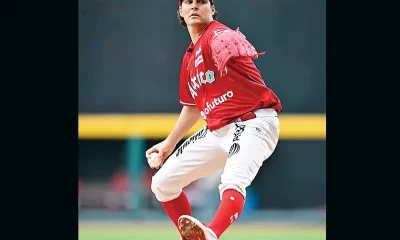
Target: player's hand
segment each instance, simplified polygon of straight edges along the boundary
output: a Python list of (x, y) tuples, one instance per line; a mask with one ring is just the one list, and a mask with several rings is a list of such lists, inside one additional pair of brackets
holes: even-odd
[[(161, 142), (148, 149), (146, 152), (146, 157), (151, 168), (160, 168), (165, 160), (173, 151), (175, 147), (175, 145), (171, 144), (165, 140)], [(157, 153), (159, 154), (156, 159), (152, 159), (152, 164), (150, 164), (150, 154), (152, 154), (153, 153)]]

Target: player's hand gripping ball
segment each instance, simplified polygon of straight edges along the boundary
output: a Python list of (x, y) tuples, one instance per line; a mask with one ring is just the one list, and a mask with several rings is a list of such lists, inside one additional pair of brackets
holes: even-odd
[(149, 166), (153, 169), (158, 169), (162, 166), (163, 160), (159, 153), (155, 152), (154, 152), (152, 153), (151, 153), (149, 158), (148, 161)]

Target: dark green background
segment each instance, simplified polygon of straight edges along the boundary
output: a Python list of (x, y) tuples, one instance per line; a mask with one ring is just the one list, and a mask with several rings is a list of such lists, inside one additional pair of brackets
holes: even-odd
[[(179, 74), (182, 57), (190, 42), (187, 30), (180, 26), (176, 17), (177, 0), (79, 0), (79, 107), (81, 113), (108, 113), (179, 112), (178, 88)], [(268, 85), (276, 92), (283, 104), (283, 113), (293, 112), (300, 113), (324, 113), (326, 109), (325, 104), (326, 83), (325, 79), (326, 65), (326, 25), (325, 0), (216, 0), (216, 7), (219, 11), (219, 20), (233, 28), (239, 27), (258, 51), (267, 51), (266, 55), (255, 61)]]

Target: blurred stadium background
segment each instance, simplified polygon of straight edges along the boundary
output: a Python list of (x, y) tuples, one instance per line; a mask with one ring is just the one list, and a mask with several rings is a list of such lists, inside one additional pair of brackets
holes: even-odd
[[(180, 26), (176, 17), (177, 0), (79, 0), (79, 236), (81, 240), (164, 239), (179, 239), (177, 232), (150, 191), (150, 180), (155, 171), (148, 168), (144, 154), (147, 148), (164, 139), (173, 125), (181, 108), (178, 98), (178, 82), (181, 59), (190, 41), (187, 31)], [(274, 154), (261, 169), (259, 174), (248, 190), (248, 197), (243, 214), (221, 239), (262, 239), (279, 240), (296, 239), (319, 240), (325, 239), (326, 169), (325, 125), (326, 61), (326, 21), (325, 0), (216, 0), (216, 6), (219, 12), (219, 20), (233, 28), (239, 27), (259, 51), (267, 51), (266, 55), (255, 61), (268, 85), (277, 93), (283, 104), (281, 118), (281, 139)], [(194, 215), (206, 222), (210, 220), (219, 202), (217, 188), (219, 181), (219, 172), (208, 178), (194, 182), (186, 190), (194, 208)], [(192, 132), (205, 124), (200, 120)]]

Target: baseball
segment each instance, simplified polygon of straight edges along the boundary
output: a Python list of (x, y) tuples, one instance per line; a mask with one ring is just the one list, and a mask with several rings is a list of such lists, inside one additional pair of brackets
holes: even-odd
[(151, 168), (159, 168), (162, 162), (162, 160), (163, 159), (159, 158), (159, 153), (155, 152), (154, 152), (150, 154), (150, 158), (148, 159), (148, 163)]

